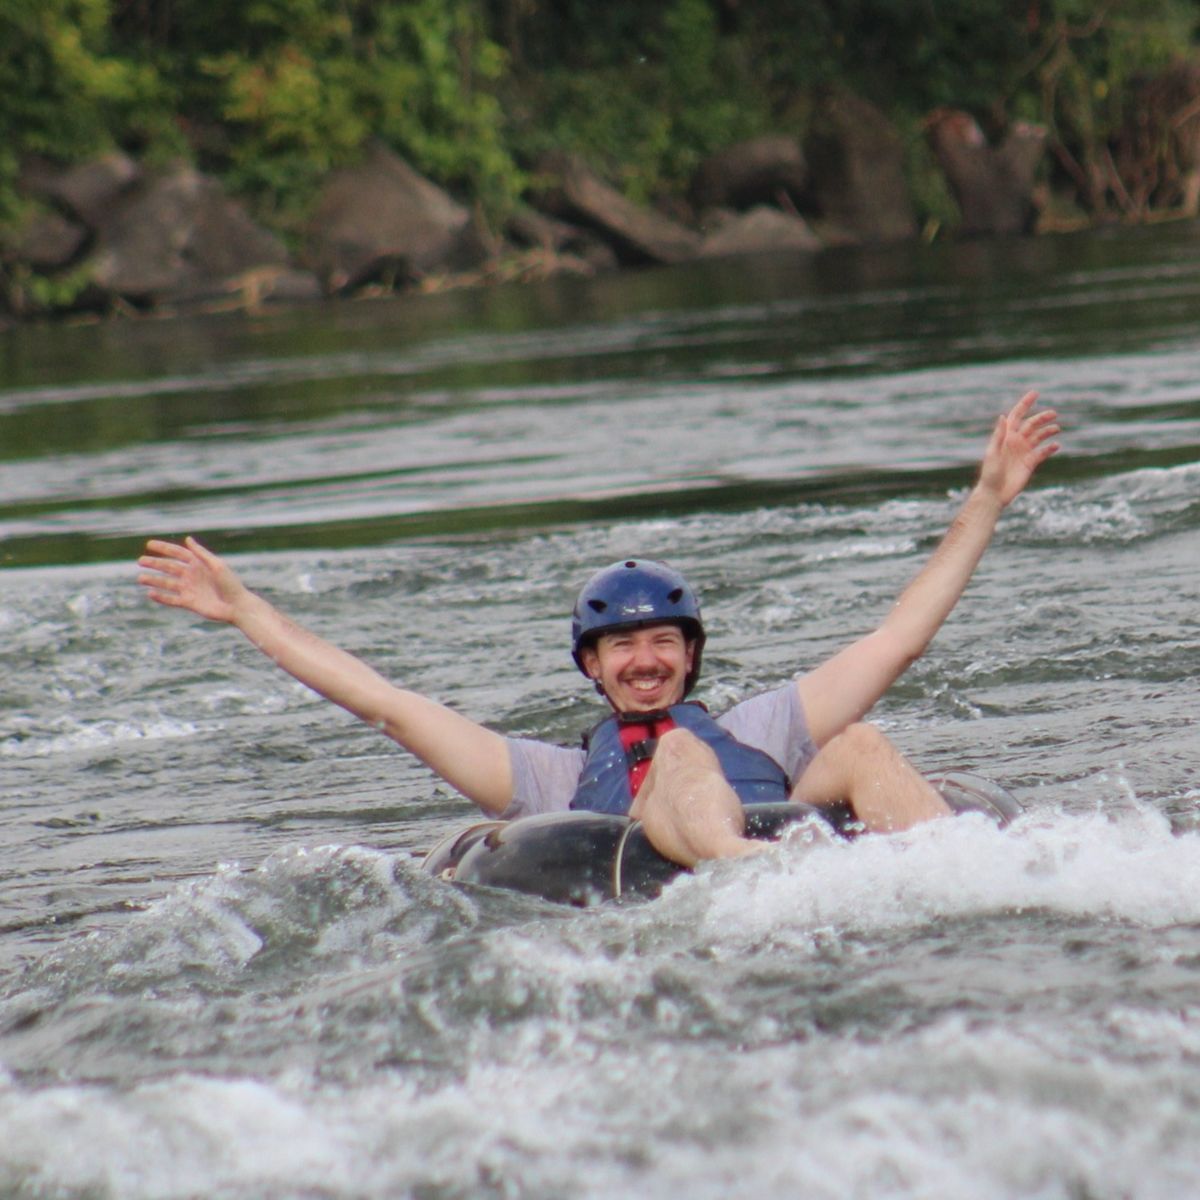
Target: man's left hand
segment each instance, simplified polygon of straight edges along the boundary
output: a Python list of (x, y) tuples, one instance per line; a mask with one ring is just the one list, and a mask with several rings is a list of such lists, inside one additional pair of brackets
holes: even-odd
[(1052, 408), (1031, 412), (1039, 396), (1035, 390), (1025, 394), (1008, 413), (998, 420), (982, 460), (979, 477), (980, 489), (994, 494), (1002, 507), (1006, 506), (1023, 490), (1038, 467), (1061, 448), (1059, 443), (1052, 440), (1060, 431), (1057, 414)]

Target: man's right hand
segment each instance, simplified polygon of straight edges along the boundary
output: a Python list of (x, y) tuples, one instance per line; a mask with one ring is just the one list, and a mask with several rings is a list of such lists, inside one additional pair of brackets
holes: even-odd
[(190, 536), (181, 544), (156, 539), (148, 541), (145, 554), (137, 560), (142, 571), (137, 578), (151, 600), (166, 606), (184, 608), (210, 620), (235, 623), (239, 606), (251, 595), (233, 571), (216, 555)]

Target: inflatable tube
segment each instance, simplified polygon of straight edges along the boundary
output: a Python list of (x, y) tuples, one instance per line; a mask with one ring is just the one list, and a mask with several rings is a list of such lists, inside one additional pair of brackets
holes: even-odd
[[(686, 869), (658, 854), (646, 836), (640, 822), (622, 816), (581, 811), (572, 811), (476, 824), (445, 839), (425, 856), (423, 868), (433, 874), (462, 883), (506, 888), (558, 902), (584, 906), (629, 896), (652, 898)], [(747, 834), (769, 840), (779, 835), (786, 826), (816, 815), (818, 811), (802, 805), (787, 803), (747, 807)]]
[[(421, 866), (429, 873), (464, 884), (505, 888), (560, 903), (585, 906), (622, 898), (654, 898), (685, 869), (656, 853), (638, 821), (609, 814), (572, 811), (476, 824), (445, 838), (426, 855)], [(1013, 797), (1000, 786), (965, 772), (954, 772), (930, 779), (956, 814), (978, 812), (1003, 826), (1022, 811)], [(746, 835), (773, 841), (789, 826), (815, 817), (844, 837), (855, 837), (861, 830), (848, 806), (819, 810), (799, 803), (752, 805), (746, 808)]]
[(929, 777), (929, 781), (941, 794), (943, 798), (956, 815), (974, 812), (986, 816), (1002, 828), (1022, 814), (1023, 808), (1011, 793), (998, 784), (966, 771), (951, 771)]

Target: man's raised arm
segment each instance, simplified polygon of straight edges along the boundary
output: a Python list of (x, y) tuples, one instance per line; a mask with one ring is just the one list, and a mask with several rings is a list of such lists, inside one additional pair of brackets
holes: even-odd
[(1030, 391), (996, 424), (982, 460), (978, 480), (934, 554), (902, 594), (878, 629), (847, 647), (797, 681), (812, 736), (819, 747), (868, 712), (893, 682), (921, 655), (959, 599), (991, 539), (1001, 512), (1026, 486), (1036, 469), (1060, 447), (1053, 439), (1060, 431), (1054, 410), (1032, 411), (1038, 394)]
[(513, 781), (505, 739), (446, 707), (410, 691), (396, 688), (361, 660), (301, 628), (244, 585), (228, 565), (190, 536), (182, 544), (152, 539), (137, 564), (142, 570), (137, 579), (152, 600), (235, 626), (266, 655), (296, 679), (382, 731), (421, 760), (464, 795), (489, 812), (501, 813), (511, 801)]

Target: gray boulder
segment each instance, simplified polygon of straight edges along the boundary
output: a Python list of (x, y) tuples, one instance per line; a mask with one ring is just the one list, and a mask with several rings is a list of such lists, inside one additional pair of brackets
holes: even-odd
[(936, 159), (944, 174), (961, 212), (960, 232), (969, 235), (999, 235), (1031, 232), (1035, 225), (1038, 211), (1034, 201), (1036, 174), (1045, 150), (1046, 130), (1023, 122), (1014, 123), (999, 146), (991, 146), (974, 118), (961, 110), (936, 110), (926, 121), (927, 134)]
[(771, 251), (778, 252), (794, 251), (811, 252), (822, 248), (822, 242), (802, 218), (785, 213), (769, 206), (760, 205), (743, 214), (729, 214), (705, 238), (699, 250), (700, 257), (723, 257)]
[(690, 200), (699, 213), (711, 208), (730, 208), (740, 210), (763, 204), (799, 206), (808, 182), (808, 167), (801, 144), (796, 138), (782, 134), (770, 134), (733, 144), (708, 157), (697, 171), (689, 190)]
[(832, 90), (819, 101), (805, 146), (810, 172), (810, 192), (822, 216), (852, 238), (866, 242), (886, 242), (908, 239), (916, 235), (916, 220), (904, 172), (904, 144), (898, 130), (879, 109), (857, 95), (843, 90)]
[(694, 257), (700, 246), (700, 235), (656, 211), (634, 204), (605, 182), (579, 157), (572, 155), (555, 155), (542, 164), (541, 175), (551, 183), (540, 191), (538, 205), (560, 219), (578, 223), (596, 231), (613, 249), (623, 264), (676, 263)]
[(0, 254), (6, 262), (20, 263), (38, 273), (50, 274), (68, 267), (79, 255), (88, 241), (88, 231), (80, 224), (57, 212), (41, 211), (28, 216), (18, 227), (5, 231), (0, 246)]
[(308, 230), (305, 257), (329, 293), (342, 293), (376, 280), (414, 282), (436, 269), (465, 270), (483, 263), (489, 250), (477, 233), (468, 210), (386, 148), (376, 146), (361, 164), (335, 171), (325, 183), (313, 211)]
[(610, 247), (595, 234), (578, 226), (526, 207), (521, 207), (511, 215), (505, 226), (505, 235), (519, 249), (543, 252), (564, 262), (570, 270), (571, 264), (580, 264), (584, 273), (593, 273), (614, 268), (617, 264), (616, 256)]
[(122, 196), (130, 192), (142, 178), (141, 168), (130, 158), (121, 152), (110, 152), (81, 163), (61, 166), (42, 159), (32, 159), (23, 164), (19, 182), (20, 189), (27, 195), (52, 205), (76, 219), (89, 229), (95, 230), (105, 221)]
[(240, 205), (229, 198), (215, 181), (184, 165), (166, 174), (146, 179), (136, 190), (124, 196), (98, 221), (91, 271), (94, 284), (114, 296), (137, 305), (194, 301), (224, 295), (237, 288), (238, 277), (265, 268), (282, 271), (288, 264), (287, 252), (279, 240), (255, 224)]

